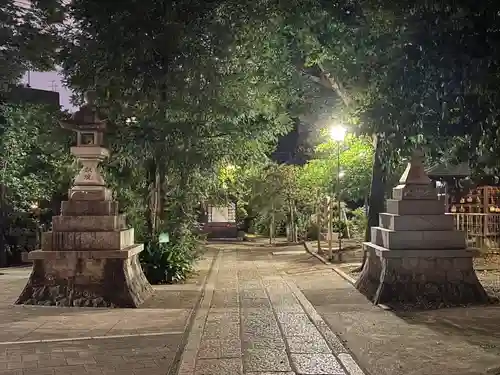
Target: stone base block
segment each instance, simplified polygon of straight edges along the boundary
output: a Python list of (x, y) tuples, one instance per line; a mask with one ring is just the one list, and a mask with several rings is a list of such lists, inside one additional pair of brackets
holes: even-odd
[(118, 231), (127, 229), (126, 224), (126, 220), (124, 215), (118, 215), (114, 216), (54, 216), (52, 219), (52, 228), (53, 232), (83, 232), (87, 231), (91, 232), (104, 231)]
[(134, 228), (117, 231), (95, 231), (91, 232), (83, 231), (71, 232), (67, 231), (63, 232), (46, 232), (42, 234), (42, 250), (47, 251), (51, 251), (66, 250), (70, 251), (87, 250), (109, 250), (107, 249), (118, 250), (132, 246), (134, 243)]
[(119, 214), (118, 206), (118, 202), (114, 201), (103, 201), (81, 200), (71, 200), (67, 201), (63, 201), (61, 204), (61, 216), (114, 216)]
[(136, 245), (127, 249), (119, 250), (90, 252), (66, 251), (37, 251), (30, 253), (29, 258), (34, 260), (33, 269), (27, 284), (15, 304), (54, 306), (98, 307), (110, 307), (123, 308), (140, 306), (152, 293), (152, 289), (143, 272), (138, 258), (143, 245)]
[(473, 266), (473, 251), (461, 250), (442, 250), (426, 251), (419, 257), (419, 251), (404, 252), (398, 250), (399, 256), (387, 256), (391, 251), (369, 243), (365, 243), (365, 248), (369, 254), (361, 274), (356, 284), (356, 288), (369, 299), (376, 304), (383, 303), (396, 309), (407, 308), (434, 308), (489, 303), (489, 298), (476, 276)]
[(464, 232), (451, 230), (440, 231), (436, 230), (416, 231), (406, 230), (408, 231), (395, 231), (379, 227), (371, 227), (371, 242), (384, 248), (393, 249), (463, 249), (466, 245), (466, 237)]
[(386, 201), (387, 211), (388, 213), (398, 215), (443, 215), (445, 210), (444, 203), (436, 199), (437, 200), (421, 200), (416, 203), (412, 200), (401, 200), (389, 199)]
[(379, 226), (383, 228), (395, 231), (429, 231), (433, 230), (444, 231), (454, 230), (454, 219), (452, 215), (412, 215), (404, 216), (385, 213), (381, 213), (379, 216)]

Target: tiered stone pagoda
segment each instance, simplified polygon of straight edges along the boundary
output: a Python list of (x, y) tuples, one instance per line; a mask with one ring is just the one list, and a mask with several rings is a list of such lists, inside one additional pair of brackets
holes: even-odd
[(82, 167), (68, 194), (70, 200), (62, 202), (60, 216), (53, 217), (51, 232), (42, 233), (42, 249), (30, 252), (27, 258), (33, 261), (33, 269), (28, 282), (17, 301), (16, 304), (100, 307), (137, 307), (152, 294), (152, 289), (143, 272), (137, 256), (143, 249), (143, 244), (134, 244), (134, 230), (127, 228), (124, 215), (119, 214), (117, 202), (112, 200), (112, 192), (107, 188), (98, 167), (99, 163), (109, 156), (109, 151), (103, 147), (103, 133), (106, 127), (106, 121), (100, 119), (89, 92), (86, 96), (86, 104), (61, 126), (77, 132), (77, 146), (70, 149)]
[(371, 241), (363, 244), (368, 254), (368, 259), (356, 284), (357, 289), (375, 303), (380, 303), (397, 306), (406, 305), (421, 307), (438, 307), (488, 302), (488, 297), (476, 275), (473, 266), (473, 258), (477, 253), (478, 249), (466, 248), (466, 233), (454, 230), (453, 216), (444, 214), (444, 204), (438, 200), (436, 190), (424, 170), (423, 153), (415, 152), (400, 180), (400, 184), (393, 189), (393, 199), (387, 199), (387, 212), (380, 214), (378, 227), (371, 227)]

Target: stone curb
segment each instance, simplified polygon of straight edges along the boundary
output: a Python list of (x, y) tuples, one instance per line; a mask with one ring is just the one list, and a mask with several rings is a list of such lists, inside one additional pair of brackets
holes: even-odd
[(282, 276), (288, 286), (299, 301), (304, 310), (318, 330), (325, 339), (332, 351), (346, 370), (348, 375), (367, 375), (359, 366), (354, 359), (347, 348), (343, 344), (338, 335), (334, 333), (309, 301), (292, 280), (289, 280), (285, 273), (282, 273)]
[(202, 291), (202, 297), (194, 316), (187, 339), (186, 345), (185, 345), (175, 374), (180, 375), (193, 375), (195, 371), (197, 354), (200, 344), (206, 320), (208, 315), (214, 292), (215, 284), (219, 270), (221, 256), (222, 252), (219, 250), (213, 259), (213, 265), (207, 277), (205, 287)]

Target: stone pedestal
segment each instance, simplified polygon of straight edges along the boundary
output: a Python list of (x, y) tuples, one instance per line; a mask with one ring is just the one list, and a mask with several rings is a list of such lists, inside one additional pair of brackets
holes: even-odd
[(143, 272), (137, 255), (143, 250), (143, 245), (134, 244), (134, 230), (126, 228), (124, 216), (118, 214), (117, 203), (112, 201), (81, 201), (71, 200), (62, 203), (62, 215), (53, 218), (53, 231), (42, 234), (42, 249), (29, 253), (28, 258), (34, 262), (33, 270), (27, 284), (16, 303), (43, 305), (101, 307), (137, 307), (152, 294), (152, 289)]
[(143, 272), (138, 257), (144, 246), (134, 243), (134, 230), (126, 227), (125, 218), (119, 214), (117, 202), (112, 201), (112, 192), (107, 188), (98, 168), (99, 163), (109, 156), (109, 151), (102, 146), (106, 121), (100, 119), (94, 104), (93, 96), (89, 92), (86, 96), (86, 103), (67, 121), (60, 125), (77, 132), (77, 145), (71, 148), (71, 152), (76, 158), (81, 166), (81, 170), (75, 178), (73, 186), (68, 193), (69, 201), (62, 202), (61, 216), (54, 217), (52, 231), (42, 235), (42, 249), (28, 253), (28, 260), (34, 261), (33, 269), (28, 282), (16, 303), (42, 305), (100, 307), (137, 307), (152, 294), (152, 289)]
[(398, 186), (393, 189), (393, 199), (387, 200), (387, 213), (380, 214), (378, 227), (371, 228), (371, 242), (362, 244), (369, 255), (356, 285), (357, 289), (375, 303), (382, 303), (391, 306), (406, 305), (427, 308), (462, 305), (488, 302), (488, 296), (478, 280), (473, 267), (473, 258), (479, 251), (467, 247), (465, 233), (454, 230), (453, 217), (444, 213), (444, 205), (438, 200), (436, 192), (423, 170), (421, 155), (417, 154), (409, 165)]

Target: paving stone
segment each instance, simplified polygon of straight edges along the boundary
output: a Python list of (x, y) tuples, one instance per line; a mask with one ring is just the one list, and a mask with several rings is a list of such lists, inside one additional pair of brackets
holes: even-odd
[(291, 369), (287, 354), (284, 350), (258, 349), (250, 349), (244, 351), (243, 360), (245, 371), (249, 372), (282, 371), (291, 371)]
[(240, 298), (245, 299), (257, 299), (261, 298), (262, 299), (266, 299), (268, 298), (265, 290), (261, 287), (260, 288), (250, 289), (246, 289), (240, 290)]
[(23, 375), (23, 370), (19, 369), (15, 369), (17, 370), (0, 370), (0, 375)]
[(313, 323), (309, 322), (298, 322), (295, 324), (281, 324), (281, 327), (286, 337), (287, 336), (313, 336), (319, 334), (318, 330)]
[(242, 375), (243, 373), (241, 359), (201, 359), (197, 361), (194, 375)]
[(349, 374), (350, 375), (365, 375), (364, 373), (358, 365), (350, 354), (343, 353), (338, 355), (338, 357), (343, 366), (345, 367)]
[(203, 332), (202, 340), (211, 339), (220, 339), (224, 340), (231, 339), (238, 339), (240, 334), (240, 324), (236, 322), (226, 322), (226, 324), (221, 324), (217, 322), (206, 322)]
[(271, 302), (266, 298), (245, 298), (241, 300), (241, 307), (244, 308), (268, 308), (271, 306)]
[(294, 365), (297, 370), (298, 374), (303, 375), (347, 375), (333, 354), (291, 354), (291, 358)]
[(238, 339), (232, 339), (228, 340), (203, 340), (200, 345), (198, 353), (198, 358), (208, 359), (211, 358), (228, 358), (235, 357), (240, 358), (242, 354), (241, 347), (241, 341)]
[(332, 352), (325, 340), (321, 337), (294, 336), (286, 338), (289, 349), (290, 353), (304, 353), (308, 354), (315, 353), (320, 353), (331, 354)]
[(277, 337), (281, 337), (281, 333), (278, 325), (274, 317), (263, 317), (260, 319), (256, 317), (254, 318), (250, 318), (242, 317), (242, 327), (243, 336)]
[(285, 350), (285, 342), (281, 335), (273, 337), (252, 336), (248, 335), (243, 338), (242, 343), (242, 350), (251, 349), (262, 349), (281, 350)]
[(280, 312), (279, 312), (277, 315), (278, 320), (281, 324), (296, 325), (307, 325), (311, 323), (311, 320), (310, 320), (308, 315), (303, 313)]
[(330, 328), (328, 327), (326, 323), (323, 323), (318, 325), (319, 330), (323, 335), (325, 339), (334, 353), (338, 355), (338, 354), (343, 353), (347, 353), (347, 350), (344, 345), (336, 334), (332, 332)]

